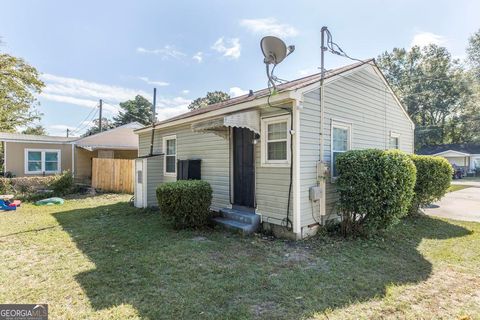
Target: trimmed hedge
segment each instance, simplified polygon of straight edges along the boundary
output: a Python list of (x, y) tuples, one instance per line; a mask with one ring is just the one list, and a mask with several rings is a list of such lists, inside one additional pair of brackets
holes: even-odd
[(344, 153), (338, 157), (336, 163), (339, 176), (336, 182), (336, 186), (340, 196), (339, 207), (342, 217), (342, 230), (344, 235), (367, 234), (372, 234), (380, 230), (388, 228), (398, 222), (401, 217), (407, 215), (413, 196), (416, 177), (416, 167), (408, 155), (397, 150), (384, 151), (373, 149), (367, 150), (353, 150)]
[(441, 157), (418, 155), (410, 155), (410, 157), (414, 163), (417, 169), (416, 180), (414, 191), (415, 192), (409, 212), (413, 215), (417, 214), (420, 208), (438, 200), (443, 197), (449, 188), (454, 170), (450, 164), (445, 158)]
[(212, 188), (208, 182), (200, 180), (182, 180), (178, 181), (161, 184), (157, 189), (156, 192), (161, 214), (165, 216), (173, 222), (175, 228), (194, 228), (203, 226), (207, 224), (212, 215), (210, 208), (212, 197)]

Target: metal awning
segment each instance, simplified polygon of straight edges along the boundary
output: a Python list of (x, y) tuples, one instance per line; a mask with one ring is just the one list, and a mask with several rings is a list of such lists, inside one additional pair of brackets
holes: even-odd
[(192, 131), (197, 132), (201, 132), (206, 133), (208, 132), (213, 133), (225, 139), (229, 138), (228, 137), (228, 127), (246, 128), (260, 135), (260, 115), (258, 110), (253, 111), (249, 111), (236, 113), (217, 118), (196, 122), (191, 125)]

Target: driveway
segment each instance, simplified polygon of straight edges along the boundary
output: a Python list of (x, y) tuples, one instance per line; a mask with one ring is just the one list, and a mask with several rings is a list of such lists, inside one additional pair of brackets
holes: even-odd
[(448, 193), (443, 199), (433, 205), (429, 208), (424, 209), (425, 213), (429, 215), (436, 216), (458, 220), (480, 222), (480, 187), (472, 187), (453, 192)]

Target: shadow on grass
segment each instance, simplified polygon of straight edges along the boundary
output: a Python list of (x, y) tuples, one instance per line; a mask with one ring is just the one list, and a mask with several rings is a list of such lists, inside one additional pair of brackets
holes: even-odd
[(269, 241), (258, 238), (245, 238), (218, 231), (173, 231), (156, 212), (136, 209), (122, 203), (91, 209), (74, 210), (55, 214), (56, 219), (75, 241), (77, 246), (96, 265), (95, 269), (78, 274), (76, 280), (86, 293), (93, 307), (97, 310), (125, 304), (132, 305), (142, 318), (155, 319), (242, 318), (289, 319), (305, 317), (347, 305), (355, 301), (363, 301), (384, 296), (388, 284), (404, 284), (420, 282), (428, 278), (432, 269), (431, 265), (416, 249), (422, 239), (445, 239), (469, 235), (468, 230), (441, 220), (426, 217), (402, 222), (390, 235), (383, 239), (340, 241), (314, 239), (297, 243), (278, 240)]

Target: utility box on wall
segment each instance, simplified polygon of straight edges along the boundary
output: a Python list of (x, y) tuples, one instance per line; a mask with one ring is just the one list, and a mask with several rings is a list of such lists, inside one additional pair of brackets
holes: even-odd
[(200, 180), (201, 178), (201, 160), (199, 159), (191, 159), (187, 160), (178, 160), (177, 163), (177, 180)]

